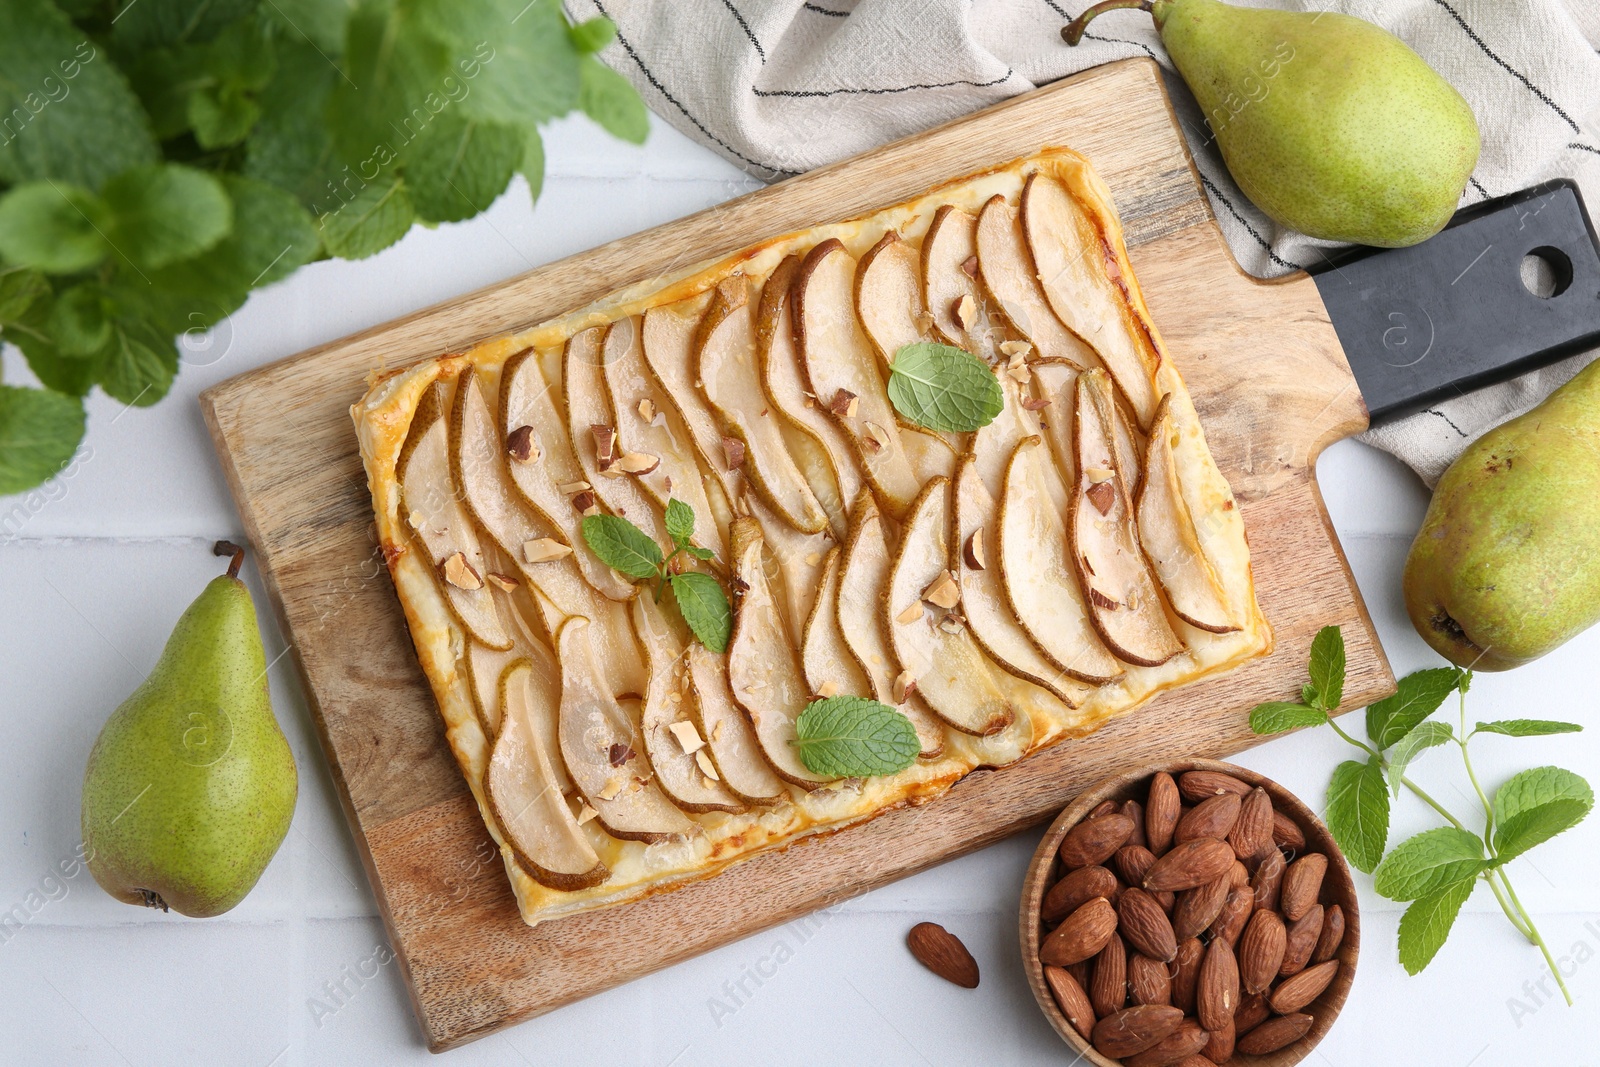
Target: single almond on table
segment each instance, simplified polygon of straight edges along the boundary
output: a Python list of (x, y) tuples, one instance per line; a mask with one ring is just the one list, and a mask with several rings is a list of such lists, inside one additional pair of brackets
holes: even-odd
[(1236, 1035), (1242, 1036), (1260, 1024), (1271, 1015), (1271, 1009), (1264, 994), (1245, 994), (1233, 1018)]
[(1196, 1015), (1202, 1027), (1209, 1031), (1221, 1029), (1232, 1019), (1240, 999), (1240, 983), (1238, 966), (1232, 949), (1223, 942), (1215, 941), (1206, 947), (1196, 988)]
[(1261, 908), (1254, 913), (1238, 942), (1238, 963), (1242, 987), (1246, 993), (1265, 993), (1277, 975), (1284, 958), (1287, 936), (1285, 925), (1277, 912)]
[(1126, 967), (1128, 990), (1134, 1004), (1171, 1004), (1172, 980), (1167, 963), (1136, 952), (1127, 958)]
[(1069, 868), (1073, 868), (1102, 864), (1124, 845), (1132, 832), (1132, 821), (1120, 813), (1113, 813), (1087, 819), (1073, 827), (1063, 838), (1058, 851), (1062, 863)]
[(1180, 819), (1175, 829), (1174, 842), (1178, 844), (1203, 838), (1225, 839), (1236, 823), (1241, 810), (1242, 800), (1237, 794), (1225, 793), (1202, 800)]
[(1205, 951), (1205, 945), (1195, 937), (1180, 943), (1172, 967), (1172, 996), (1171, 1003), (1183, 1010), (1184, 1014), (1193, 1014), (1195, 1007), (1195, 994), (1201, 965)]
[(1177, 891), (1194, 888), (1212, 881), (1226, 874), (1234, 860), (1233, 850), (1223, 841), (1210, 838), (1204, 838), (1173, 846), (1166, 854), (1159, 857), (1146, 874), (1142, 887), (1152, 891)]
[(1254, 893), (1249, 886), (1232, 886), (1221, 913), (1212, 925), (1210, 933), (1213, 939), (1220, 939), (1234, 947), (1255, 909), (1255, 900)]
[(1344, 914), (1340, 905), (1332, 904), (1324, 911), (1323, 926), (1313, 953), (1312, 962), (1321, 963), (1332, 959), (1337, 953), (1342, 943), (1345, 930)]
[(1092, 1044), (1101, 1054), (1116, 1059), (1130, 1057), (1153, 1046), (1177, 1029), (1183, 1021), (1183, 1014), (1175, 1007), (1156, 1005), (1140, 1005), (1125, 1009), (1100, 1020), (1092, 1031)]
[(1172, 924), (1162, 907), (1150, 893), (1137, 888), (1129, 888), (1122, 893), (1117, 906), (1120, 933), (1133, 947), (1146, 956), (1166, 962), (1171, 960), (1176, 956), (1177, 944)]
[(1126, 1006), (1128, 993), (1127, 972), (1128, 953), (1122, 938), (1114, 933), (1099, 953), (1094, 957), (1091, 983), (1089, 989), (1090, 1000), (1097, 1017), (1102, 1018), (1121, 1010)]
[(1095, 897), (1110, 898), (1118, 887), (1116, 876), (1104, 866), (1092, 865), (1070, 872), (1054, 884), (1046, 894), (1041, 906), (1041, 919), (1047, 923), (1058, 922)]
[(1172, 1067), (1199, 1053), (1208, 1044), (1208, 1033), (1194, 1020), (1186, 1018), (1173, 1032), (1146, 1050), (1122, 1060), (1124, 1067)]
[(1252, 787), (1238, 778), (1222, 772), (1203, 770), (1192, 770), (1179, 775), (1177, 784), (1182, 798), (1190, 803), (1197, 804), (1210, 797), (1225, 793), (1233, 793), (1242, 797), (1250, 792)]
[(1273, 828), (1272, 833), (1273, 841), (1278, 847), (1292, 850), (1298, 853), (1306, 848), (1306, 840), (1303, 833), (1295, 822), (1284, 813), (1275, 811), (1273, 818)]
[(1274, 811), (1269, 794), (1262, 787), (1256, 787), (1243, 799), (1239, 816), (1228, 836), (1228, 840), (1239, 860), (1254, 858), (1273, 846), (1272, 832)]
[(1093, 1008), (1083, 987), (1067, 969), (1054, 966), (1044, 966), (1043, 976), (1064, 1016), (1077, 1032), (1086, 1040), (1090, 1038), (1096, 1019)]
[(1305, 970), (1281, 982), (1269, 997), (1269, 1003), (1273, 1011), (1283, 1015), (1296, 1013), (1320, 996), (1332, 981), (1340, 966), (1338, 960), (1330, 960)]
[(1097, 897), (1080, 906), (1046, 937), (1038, 953), (1042, 963), (1066, 966), (1094, 957), (1116, 933), (1117, 915), (1108, 900), (1103, 897)]
[(979, 972), (977, 963), (961, 941), (939, 924), (924, 922), (913, 927), (907, 936), (907, 945), (913, 956), (933, 973), (959, 986), (970, 989), (979, 986)]
[(1296, 920), (1303, 916), (1317, 901), (1328, 864), (1327, 856), (1317, 853), (1310, 853), (1300, 857), (1287, 867), (1282, 882), (1280, 900), (1280, 909), (1287, 920)]
[(1233, 888), (1229, 876), (1225, 874), (1214, 881), (1179, 894), (1172, 915), (1172, 926), (1175, 936), (1180, 940), (1195, 937), (1211, 926), (1221, 913)]
[(1278, 972), (1278, 977), (1289, 977), (1303, 971), (1309, 963), (1322, 930), (1324, 908), (1319, 904), (1312, 906), (1301, 918), (1288, 925), (1285, 954)]
[(1280, 889), (1286, 866), (1283, 854), (1275, 848), (1268, 851), (1260, 861), (1252, 878), (1251, 885), (1254, 892), (1256, 909), (1277, 910), (1279, 903)]
[(1289, 1014), (1262, 1023), (1237, 1039), (1236, 1052), (1257, 1056), (1276, 1051), (1298, 1040), (1308, 1032), (1313, 1022), (1312, 1016), (1305, 1014)]
[(1177, 786), (1172, 776), (1164, 771), (1152, 776), (1145, 807), (1146, 846), (1159, 857), (1170, 847), (1177, 822), (1181, 813), (1181, 797)]

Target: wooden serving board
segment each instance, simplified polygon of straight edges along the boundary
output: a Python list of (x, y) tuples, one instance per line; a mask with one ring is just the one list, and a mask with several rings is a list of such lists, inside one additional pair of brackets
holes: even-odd
[[(1304, 276), (1264, 285), (1239, 271), (1216, 228), (1153, 62), (1132, 59), (1090, 71), (959, 121), (224, 382), (202, 395), (203, 410), (284, 632), (292, 643), (311, 709), (430, 1049), (446, 1049), (973, 850), (1053, 816), (1077, 791), (1136, 763), (1234, 753), (1255, 743), (1245, 714), (1255, 703), (1299, 693), (1311, 639), (1321, 625), (1342, 625), (1348, 649), (1347, 705), (1357, 708), (1392, 691), (1393, 679), (1316, 490), (1312, 463), (1323, 445), (1366, 427), (1365, 408), (1313, 282)], [(867, 213), (959, 176), (1032, 153), (1044, 145), (1067, 145), (1086, 155), (1114, 192), (1134, 264), (1153, 315), (1191, 391), (1216, 458), (1242, 505), (1260, 602), (1277, 635), (1276, 652), (1231, 674), (1162, 696), (1083, 741), (1066, 742), (1005, 769), (973, 773), (936, 801), (747, 861), (712, 879), (622, 907), (526, 927), (456, 763), (374, 539), (371, 505), (348, 411), (373, 368), (401, 366), (557, 316), (625, 285), (786, 232)]]

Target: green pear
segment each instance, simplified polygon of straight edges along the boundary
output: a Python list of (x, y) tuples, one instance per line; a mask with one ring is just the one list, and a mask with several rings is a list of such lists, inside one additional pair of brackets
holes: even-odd
[(209, 917), (231, 910), (253, 887), (288, 832), (297, 794), (297, 767), (270, 705), (265, 657), (250, 591), (237, 577), (244, 550), (220, 541), (216, 551), (234, 554), (228, 573), (211, 581), (179, 619), (158, 662), (141, 685), (110, 716), (91, 751), (84, 779), (81, 821), (89, 869), (103, 889), (125, 903), (172, 909), (193, 917)]
[(1138, 7), (1151, 13), (1170, 57), (1201, 106), (1232, 176), (1248, 198), (1275, 221), (1313, 237), (1385, 247), (1411, 246), (1437, 233), (1452, 216), (1480, 154), (1479, 130), (1464, 98), (1405, 43), (1374, 24), (1344, 14), (1236, 7), (1213, 0), (1110, 0), (1087, 10), (1062, 32), (1075, 45), (1089, 19), (1108, 9)]
[(1405, 605), (1415, 628), (1432, 647), (1455, 664), (1480, 670), (1507, 670), (1547, 654), (1600, 619), (1600, 517), (1593, 511), (1600, 500), (1600, 364), (1597, 360), (1529, 412), (1488, 432), (1468, 447), (1441, 478), (1406, 562), (1403, 581)]

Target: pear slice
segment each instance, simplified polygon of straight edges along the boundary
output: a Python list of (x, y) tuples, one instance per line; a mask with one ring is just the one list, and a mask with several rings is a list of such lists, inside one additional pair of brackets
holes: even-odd
[[(1000, 667), (1049, 691), (1071, 707), (1076, 707), (1082, 694), (1064, 675), (1062, 668), (1045, 657), (1012, 610), (1002, 578), (997, 504), (978, 475), (973, 457), (963, 458), (955, 481), (951, 555), (958, 560), (956, 571), (962, 594), (962, 609), (974, 638)], [(1080, 627), (1088, 627), (1081, 601), (1076, 601), (1075, 611)], [(1063, 612), (1073, 615), (1075, 606), (1068, 602)]]
[[(1069, 484), (1076, 482), (1076, 467), (1073, 411), (1075, 404), (1077, 376), (1084, 368), (1067, 360), (1047, 359), (1031, 365), (1035, 399), (1049, 403), (1037, 412), (1040, 431), (1047, 440), (1063, 480)], [(1134, 496), (1142, 482), (1142, 460), (1145, 450), (1144, 436), (1132, 428), (1121, 403), (1112, 403), (1111, 408), (1118, 470), (1124, 474), (1125, 488)]]
[(496, 650), (472, 640), (468, 645), (465, 661), (469, 684), (480, 723), (486, 737), (492, 741), (499, 735), (503, 722), (503, 709), (500, 698), (500, 679), (506, 668), (521, 657), (516, 649)]
[(560, 891), (575, 891), (603, 884), (609, 874), (575, 819), (556, 781), (552, 757), (531, 722), (538, 715), (554, 716), (555, 709), (531, 662), (524, 659), (513, 662), (499, 679), (497, 703), (503, 708), (503, 726), (494, 744), (485, 776), (485, 791), (491, 814), (520, 866), (541, 885)]
[(901, 240), (897, 232), (889, 231), (859, 261), (855, 282), (854, 303), (861, 326), (881, 358), (883, 367), (887, 368), (900, 348), (909, 344), (936, 340), (932, 330), (932, 320), (924, 306), (917, 249)]
[(635, 477), (624, 472), (614, 463), (608, 468), (603, 468), (595, 427), (602, 427), (614, 434), (615, 426), (602, 369), (604, 327), (594, 327), (576, 334), (567, 341), (563, 356), (563, 386), (566, 403), (570, 439), (592, 491), (610, 512), (626, 518), (659, 544), (669, 543), (660, 511)]
[(855, 262), (837, 239), (828, 239), (813, 249), (802, 263), (793, 288), (796, 345), (813, 395), (850, 439), (868, 480), (896, 516), (904, 513), (921, 487), (906, 455), (895, 410), (889, 400), (878, 359), (857, 322), (853, 301)]
[(512, 643), (495, 610), (489, 588), (483, 578), (487, 570), (477, 534), (451, 480), (449, 453), (449, 430), (445, 417), (445, 385), (440, 381), (428, 387), (418, 405), (398, 463), (401, 515), (434, 564), (436, 578), (450, 611), (471, 638), (493, 649), (508, 650)]
[(644, 649), (650, 677), (643, 703), (640, 723), (646, 752), (660, 788), (679, 808), (689, 812), (742, 812), (746, 806), (716, 777), (706, 774), (697, 755), (709, 762), (710, 754), (700, 752), (706, 743), (691, 715), (692, 699), (684, 656), (688, 642), (680, 624), (669, 618), (649, 595), (633, 600), (634, 623)]
[(902, 684), (902, 701), (896, 702), (895, 680), (899, 667), (890, 648), (883, 605), (892, 563), (882, 518), (870, 492), (864, 492), (853, 508), (854, 517), (840, 567), (838, 598), (838, 624), (848, 649), (870, 683), (873, 696), (881, 702), (898, 707), (912, 723), (917, 732), (921, 749), (918, 757), (926, 761), (939, 758), (945, 750), (946, 731), (941, 721), (933, 714), (914, 687), (907, 695)]
[(939, 619), (923, 603), (924, 592), (949, 573), (948, 534), (950, 524), (949, 481), (934, 478), (914, 502), (901, 533), (901, 543), (890, 572), (882, 607), (886, 615), (891, 646), (901, 671), (908, 672), (930, 709), (948, 725), (968, 734), (989, 735), (1003, 731), (1014, 722), (1017, 713), (999, 687), (986, 658), (966, 627), (952, 614)]
[(814, 535), (800, 532), (781, 519), (754, 495), (746, 495), (741, 503), (759, 525), (767, 548), (763, 555), (769, 580), (774, 583), (774, 595), (780, 600), (791, 634), (801, 634), (812, 611), (820, 584), (824, 560), (835, 543), (829, 527)]
[(865, 481), (849, 439), (809, 391), (794, 340), (792, 288), (801, 264), (801, 257), (793, 254), (782, 261), (765, 282), (757, 311), (756, 342), (764, 389), (775, 411), (782, 417), (780, 425), (790, 453), (827, 515), (835, 535), (842, 538), (849, 525), (845, 507), (860, 491)]
[(557, 638), (561, 678), (560, 722), (559, 729), (561, 755), (578, 790), (597, 813), (599, 822), (612, 837), (654, 843), (692, 832), (696, 827), (662, 792), (655, 782), (637, 723), (607, 687), (597, 665), (587, 619), (573, 616), (562, 625)]
[(594, 622), (585, 640), (597, 645), (607, 668), (613, 693), (644, 693), (646, 677), (625, 605), (602, 596), (584, 580), (576, 563), (577, 553), (531, 564), (525, 546), (546, 538), (560, 541), (545, 516), (516, 493), (507, 471), (491, 411), (475, 370), (464, 370), (458, 381), (452, 423), (451, 467), (466, 507), (514, 566), (518, 576), (551, 604), (555, 630), (566, 616), (582, 616)]
[(710, 294), (701, 294), (682, 301), (649, 309), (643, 317), (643, 344), (645, 360), (670, 399), (675, 413), (686, 427), (702, 462), (719, 481), (728, 499), (736, 499), (744, 493), (740, 468), (731, 465), (722, 441), (720, 421), (697, 385), (695, 350), (696, 336), (711, 300)]
[(986, 295), (979, 283), (976, 237), (977, 219), (971, 213), (948, 203), (938, 209), (923, 238), (921, 251), (923, 296), (935, 330), (950, 344), (964, 349), (991, 363), (997, 359), (1000, 340)]
[(1099, 360), (1092, 349), (1062, 323), (1050, 306), (1040, 285), (1024, 235), (1017, 210), (1000, 194), (986, 202), (980, 214), (975, 235), (981, 282), (1013, 329), (1030, 343), (1042, 359), (1065, 359), (1081, 366), (1098, 365)]
[(1038, 436), (1020, 440), (1009, 464), (999, 509), (996, 562), (1011, 611), (1039, 649), (1063, 672), (1092, 684), (1101, 684), (1122, 675), (1122, 669), (1098, 638), (1078, 584), (1066, 563), (1068, 544), (1061, 517), (1047, 494), (1036, 446), (1042, 443)]
[(1240, 629), (1231, 619), (1222, 585), (1201, 544), (1177, 474), (1173, 448), (1177, 431), (1170, 414), (1170, 395), (1162, 398), (1150, 435), (1142, 485), (1137, 496), (1135, 508), (1140, 542), (1164, 588), (1174, 613), (1192, 626), (1218, 634)]
[(1184, 649), (1183, 643), (1172, 630), (1139, 543), (1125, 485), (1116, 468), (1116, 453), (1110, 428), (1113, 399), (1105, 372), (1093, 369), (1080, 375), (1076, 386), (1075, 431), (1078, 477), (1068, 524), (1073, 533), (1073, 558), (1089, 603), (1091, 619), (1113, 653), (1127, 662), (1145, 666), (1160, 665)]
[(1104, 233), (1084, 207), (1055, 179), (1036, 173), (1027, 180), (1021, 199), (1021, 219), (1038, 278), (1049, 304), (1061, 322), (1092, 346), (1131, 406), (1140, 429), (1150, 426), (1157, 400), (1154, 378), (1159, 358), (1130, 306), (1115, 255)]
[(721, 531), (708, 498), (692, 439), (644, 359), (641, 327), (636, 317), (618, 320), (607, 327), (601, 349), (601, 371), (608, 395), (610, 419), (617, 436), (613, 453), (617, 458), (629, 454), (656, 458), (660, 463), (651, 471), (620, 477), (635, 479), (664, 511), (669, 499), (676, 498), (691, 506), (697, 518), (695, 543), (727, 558)]
[(737, 273), (718, 286), (695, 338), (696, 375), (702, 394), (720, 420), (723, 436), (744, 443), (742, 470), (755, 492), (784, 520), (804, 533), (817, 533), (827, 528), (829, 519), (788, 451), (779, 417), (774, 415), (761, 387), (756, 349), (755, 310), (749, 299), (749, 279)]
[(713, 653), (697, 642), (691, 642), (687, 649), (688, 683), (693, 699), (692, 713), (694, 721), (724, 785), (748, 804), (770, 804), (787, 796), (787, 787), (775, 774), (763, 753), (751, 721), (734, 701), (729, 683), (726, 654)]
[(813, 773), (801, 762), (793, 742), (797, 736), (795, 723), (810, 701), (793, 638), (772, 595), (762, 559), (764, 544), (759, 525), (749, 517), (736, 518), (730, 531), (736, 589), (742, 590), (736, 597), (733, 631), (728, 650), (728, 677), (735, 701), (748, 712), (763, 753), (780, 778), (810, 790), (833, 780)]
[(839, 623), (838, 604), (842, 550), (836, 546), (828, 552), (824, 562), (821, 582), (816, 599), (802, 632), (801, 655), (804, 678), (813, 697), (828, 697), (841, 695), (868, 696), (873, 694), (869, 680), (849, 650)]
[(559, 409), (559, 395), (546, 380), (539, 353), (530, 348), (509, 358), (501, 370), (499, 426), (502, 441), (526, 433), (529, 458), (524, 461), (508, 456), (504, 444), (497, 447), (506, 460), (517, 492), (561, 531), (561, 541), (574, 548), (574, 558), (586, 581), (606, 597), (623, 602), (636, 595), (636, 587), (605, 564), (588, 548), (581, 535), (582, 512), (575, 504), (575, 495), (562, 490), (586, 480), (569, 441), (565, 420)]

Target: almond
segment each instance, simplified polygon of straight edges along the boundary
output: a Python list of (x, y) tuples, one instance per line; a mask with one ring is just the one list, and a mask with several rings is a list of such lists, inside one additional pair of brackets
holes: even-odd
[(1231, 946), (1235, 945), (1255, 909), (1255, 900), (1253, 891), (1247, 886), (1234, 886), (1230, 890), (1222, 911), (1211, 927), (1211, 938), (1224, 940)]
[(1216, 1031), (1207, 1032), (1207, 1045), (1200, 1051), (1205, 1060), (1216, 1065), (1226, 1063), (1234, 1055), (1236, 1039), (1236, 1029), (1234, 1020), (1230, 1020), (1226, 1026)]
[(1092, 1031), (1092, 1044), (1102, 1055), (1116, 1059), (1130, 1057), (1155, 1045), (1179, 1027), (1184, 1019), (1178, 1008), (1161, 1005), (1140, 1005), (1125, 1009), (1099, 1021)]
[(1312, 1016), (1304, 1014), (1292, 1014), (1269, 1020), (1260, 1024), (1239, 1038), (1236, 1043), (1236, 1052), (1257, 1056), (1276, 1051), (1298, 1040), (1308, 1032), (1313, 1022)]
[(859, 404), (858, 395), (840, 388), (828, 405), (830, 411), (834, 414), (841, 417), (855, 417)]
[(596, 457), (599, 469), (604, 471), (610, 468), (617, 458), (616, 447), (616, 431), (614, 427), (604, 424), (591, 424), (590, 429), (595, 445)]
[(1162, 772), (1152, 777), (1145, 807), (1146, 846), (1158, 857), (1170, 847), (1174, 830), (1180, 814), (1181, 800), (1177, 785), (1170, 774)]
[(1115, 934), (1117, 927), (1117, 915), (1108, 900), (1103, 897), (1097, 897), (1080, 906), (1046, 937), (1039, 952), (1041, 962), (1059, 966), (1066, 966), (1095, 956)]
[(744, 463), (746, 455), (746, 444), (742, 439), (729, 436), (722, 436), (721, 441), (726, 468), (731, 471), (740, 469)]
[(913, 956), (933, 973), (959, 986), (976, 989), (979, 983), (979, 972), (977, 963), (961, 941), (937, 923), (922, 922), (913, 927), (907, 935), (907, 945)]
[(1324, 910), (1319, 903), (1313, 906), (1300, 918), (1289, 925), (1286, 937), (1286, 947), (1284, 957), (1278, 972), (1278, 977), (1289, 977), (1303, 971), (1309, 962), (1322, 930)]
[(1310, 853), (1300, 857), (1288, 866), (1282, 880), (1280, 908), (1285, 918), (1292, 921), (1301, 918), (1317, 901), (1328, 864), (1326, 856), (1316, 853)]
[(1054, 884), (1046, 894), (1041, 906), (1041, 919), (1048, 924), (1058, 922), (1095, 897), (1105, 897), (1109, 899), (1118, 888), (1116, 876), (1107, 868), (1100, 866), (1087, 866), (1071, 872)]
[(1196, 1015), (1202, 1027), (1209, 1031), (1222, 1029), (1232, 1018), (1240, 1000), (1240, 983), (1238, 966), (1232, 949), (1223, 942), (1215, 941), (1208, 945), (1201, 965), (1196, 990)]
[(1252, 787), (1236, 777), (1225, 773), (1205, 770), (1194, 770), (1186, 772), (1179, 776), (1177, 784), (1182, 798), (1193, 804), (1197, 804), (1210, 797), (1226, 793), (1236, 794), (1242, 797), (1250, 792)]
[(506, 440), (508, 453), (512, 460), (522, 464), (539, 458), (540, 451), (533, 437), (533, 428), (529, 425), (523, 425), (511, 431)]
[(1124, 1060), (1124, 1067), (1175, 1067), (1207, 1046), (1208, 1035), (1195, 1020), (1185, 1019), (1174, 1031), (1151, 1047)]
[(1130, 886), (1137, 886), (1141, 884), (1145, 875), (1154, 863), (1156, 858), (1148, 849), (1131, 843), (1119, 849), (1113, 859), (1114, 867), (1124, 883)]
[(1331, 959), (1336, 955), (1342, 943), (1345, 931), (1344, 915), (1340, 905), (1332, 904), (1324, 911), (1323, 924), (1312, 958), (1314, 963), (1321, 963)]
[(1124, 845), (1132, 832), (1132, 822), (1124, 815), (1114, 813), (1084, 820), (1067, 832), (1059, 847), (1059, 856), (1065, 867), (1074, 868), (1102, 864)]
[(1053, 966), (1044, 966), (1043, 976), (1064, 1016), (1076, 1031), (1086, 1040), (1090, 1038), (1096, 1019), (1091, 1003), (1081, 984), (1065, 969)]
[(1147, 847), (1143, 806), (1138, 801), (1129, 799), (1122, 804), (1120, 811), (1133, 822), (1134, 828), (1128, 843), (1132, 845)]
[(1127, 1002), (1127, 950), (1121, 937), (1113, 934), (1101, 951), (1095, 956), (1089, 994), (1091, 1003), (1097, 1017), (1103, 1018), (1123, 1009)]
[(572, 548), (559, 542), (552, 538), (547, 537), (525, 542), (523, 546), (524, 560), (531, 565), (565, 558), (573, 552)]
[(1179, 944), (1177, 953), (1173, 962), (1171, 1002), (1187, 1014), (1192, 1014), (1195, 1007), (1195, 995), (1199, 972), (1206, 948), (1197, 938), (1191, 938)]
[(1271, 1008), (1263, 994), (1246, 994), (1242, 999), (1233, 1019), (1236, 1035), (1241, 1036), (1259, 1025), (1271, 1015)]
[(1338, 960), (1330, 960), (1304, 970), (1281, 982), (1269, 997), (1269, 1003), (1273, 1011), (1281, 1015), (1289, 1015), (1297, 1012), (1320, 996), (1334, 978), (1340, 965)]
[(1234, 886), (1245, 886), (1249, 884), (1250, 876), (1248, 869), (1242, 862), (1236, 860), (1229, 872), (1230, 883)]
[(1221, 913), (1233, 888), (1228, 875), (1225, 874), (1214, 881), (1179, 894), (1172, 915), (1172, 926), (1176, 937), (1180, 940), (1194, 937), (1211, 926)]
[(1225, 874), (1234, 861), (1233, 850), (1223, 841), (1210, 838), (1204, 838), (1173, 846), (1166, 854), (1161, 856), (1146, 874), (1142, 887), (1152, 891), (1177, 891), (1194, 888), (1212, 881)]
[(1252, 878), (1251, 885), (1255, 895), (1255, 908), (1274, 910), (1278, 908), (1280, 889), (1286, 865), (1283, 855), (1277, 848), (1268, 851), (1261, 860)]
[(477, 571), (460, 551), (456, 551), (442, 562), (442, 570), (446, 580), (453, 586), (468, 591), (476, 591), (483, 587), (482, 579)]
[(614, 462), (617, 469), (627, 474), (643, 475), (652, 473), (659, 468), (661, 462), (660, 457), (650, 453), (634, 452), (625, 452)]
[(1243, 860), (1260, 855), (1273, 846), (1272, 832), (1274, 812), (1270, 797), (1262, 787), (1256, 787), (1243, 800), (1239, 816), (1228, 836), (1228, 840), (1238, 859)]
[(983, 526), (973, 530), (966, 543), (963, 553), (963, 559), (969, 569), (980, 571), (984, 570), (986, 566), (986, 556), (983, 539)]
[(1127, 959), (1127, 984), (1132, 1001), (1136, 1004), (1171, 1004), (1171, 977), (1167, 964), (1136, 952)]
[(1251, 918), (1238, 942), (1238, 958), (1240, 977), (1244, 991), (1248, 993), (1265, 993), (1276, 976), (1284, 958), (1287, 936), (1283, 921), (1275, 911), (1260, 908)]
[(1097, 818), (1104, 815), (1115, 813), (1120, 811), (1120, 806), (1116, 801), (1110, 800), (1105, 800), (1096, 805), (1084, 819), (1090, 819)]
[(1274, 843), (1281, 848), (1289, 849), (1298, 853), (1306, 848), (1306, 840), (1302, 831), (1285, 813), (1275, 811), (1272, 834)]
[(1146, 956), (1166, 962), (1175, 958), (1177, 945), (1172, 924), (1161, 906), (1150, 893), (1136, 888), (1131, 888), (1123, 892), (1117, 906), (1120, 933), (1137, 950)]
[(1204, 799), (1181, 818), (1175, 829), (1174, 842), (1178, 844), (1203, 838), (1226, 839), (1236, 823), (1241, 810), (1242, 800), (1237, 794), (1225, 793)]

